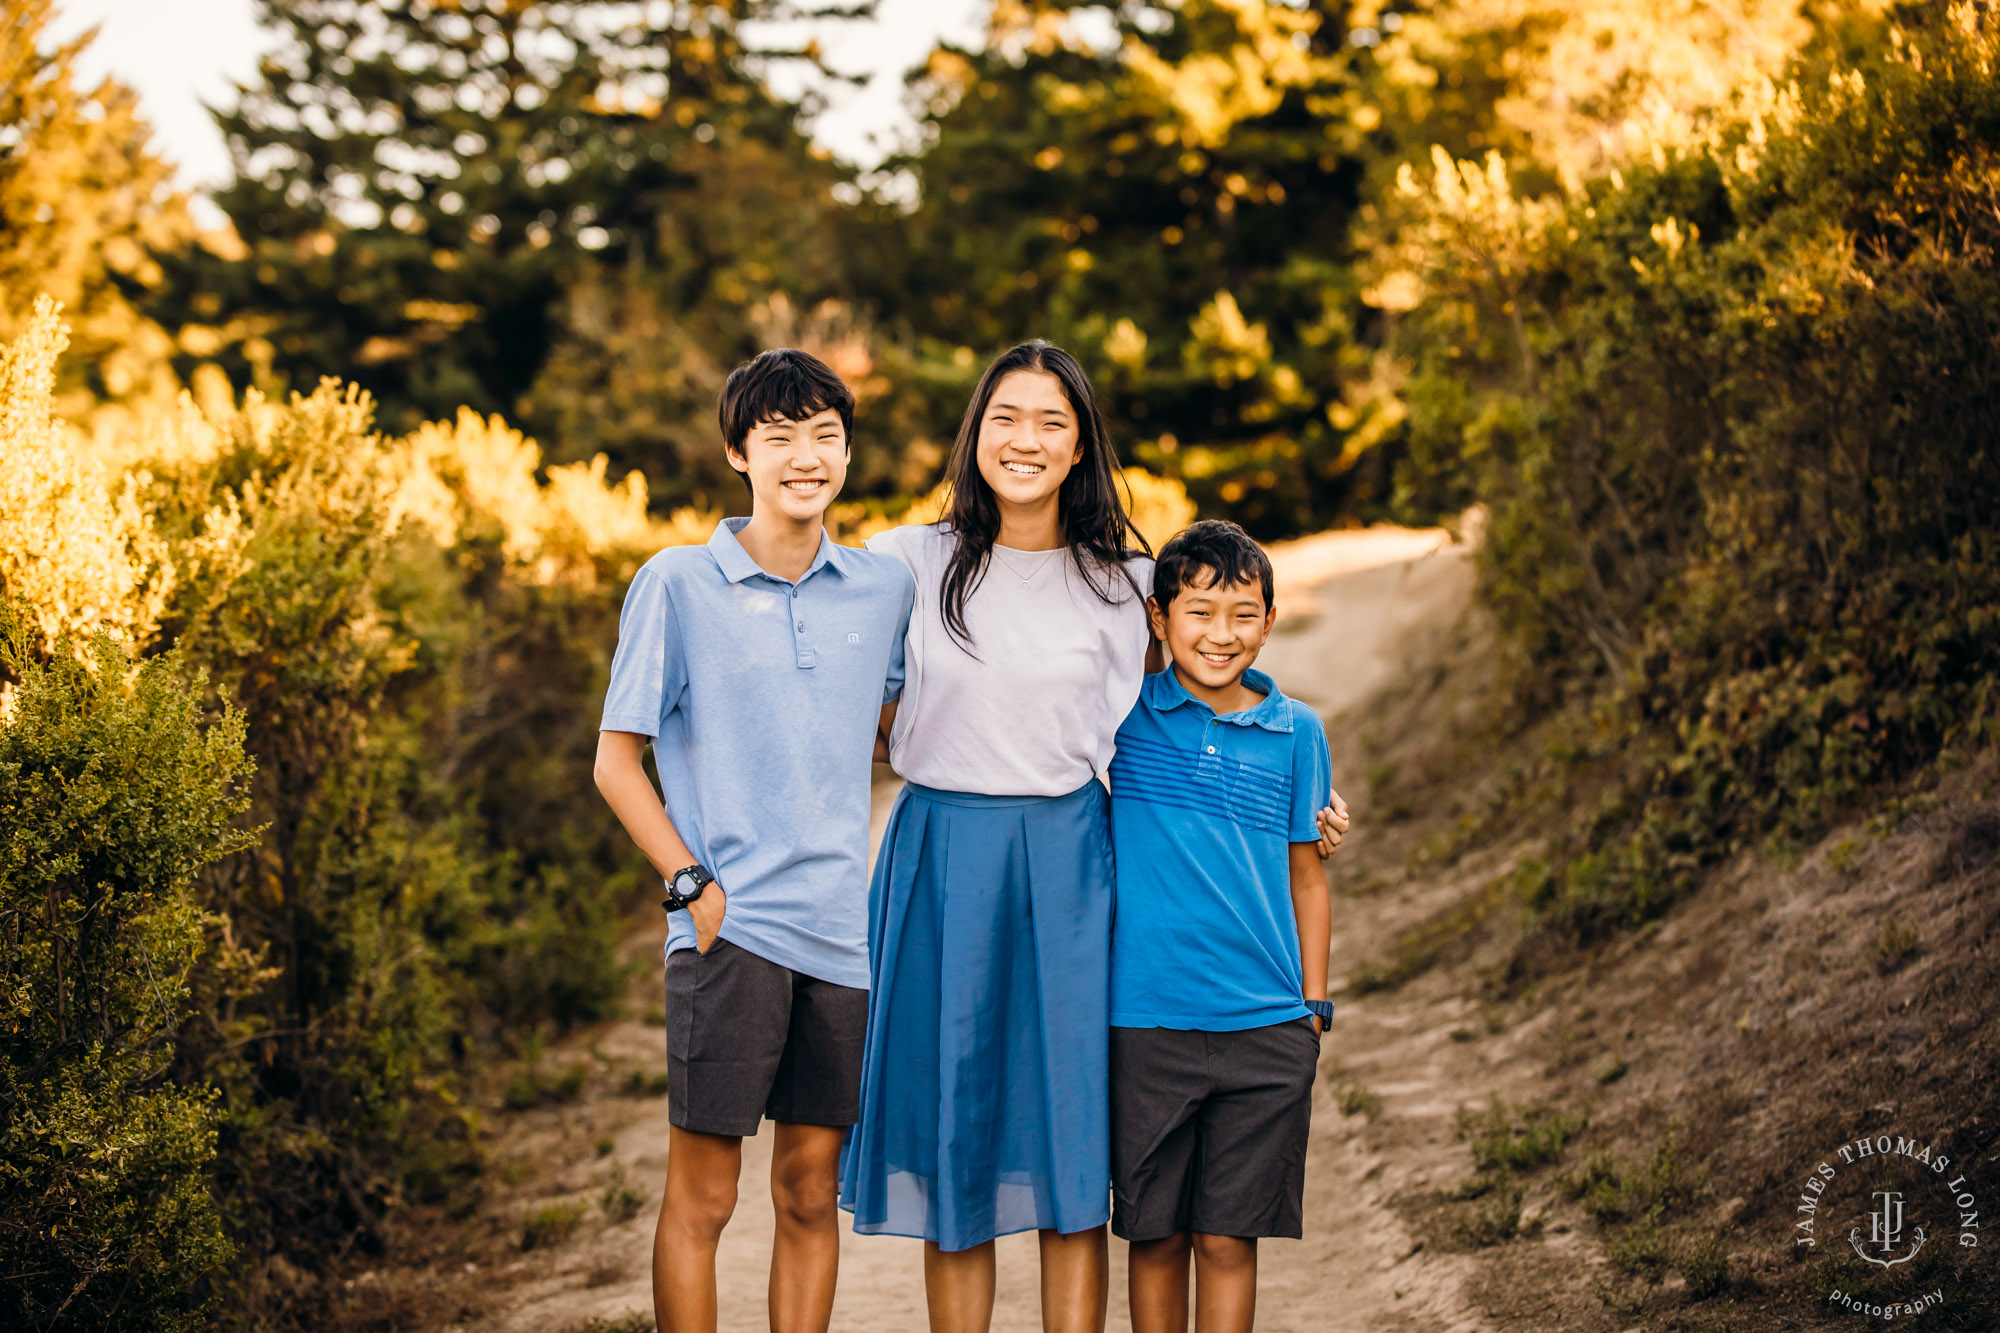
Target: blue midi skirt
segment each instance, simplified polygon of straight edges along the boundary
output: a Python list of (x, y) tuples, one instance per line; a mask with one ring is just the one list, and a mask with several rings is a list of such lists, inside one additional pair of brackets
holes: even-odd
[(1095, 779), (1063, 797), (991, 797), (905, 785), (884, 834), (871, 890), (871, 996), (859, 1115), (843, 1153), (841, 1206), (853, 1213), (856, 1232), (922, 1237), (947, 1250), (963, 1250), (1008, 1233), (1038, 1228), (1077, 1233), (1108, 1222), (1110, 1185), (1108, 1067), (1109, 950), (1113, 889), (1106, 792)]

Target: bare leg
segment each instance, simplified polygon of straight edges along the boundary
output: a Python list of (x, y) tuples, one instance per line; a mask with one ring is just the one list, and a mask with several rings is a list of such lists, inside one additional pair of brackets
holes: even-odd
[(1196, 1333), (1251, 1333), (1254, 1321), (1257, 1266), (1257, 1244), (1256, 1240), (1198, 1233), (1193, 1238), (1196, 1275)]
[(992, 1241), (965, 1250), (943, 1251), (934, 1243), (926, 1242), (924, 1271), (931, 1333), (989, 1333), (995, 1298), (995, 1249)]
[(774, 1333), (825, 1333), (830, 1324), (839, 1260), (838, 1194), (839, 1159), (845, 1131), (841, 1128), (778, 1122), (775, 1127), (771, 1184), (776, 1223), (769, 1291), (770, 1327)]
[(653, 1290), (656, 1320), (664, 1333), (713, 1333), (717, 1326), (716, 1253), (720, 1236), (734, 1209), (741, 1166), (741, 1139), (685, 1130), (670, 1126), (667, 1178), (653, 1252)]
[(1087, 1231), (1067, 1234), (1045, 1229), (1039, 1232), (1043, 1326), (1046, 1333), (1103, 1333), (1106, 1321), (1109, 1279), (1107, 1229), (1103, 1225)]
[(1130, 1244), (1128, 1254), (1128, 1290), (1133, 1333), (1187, 1333), (1189, 1315), (1190, 1239), (1185, 1231), (1161, 1239)]

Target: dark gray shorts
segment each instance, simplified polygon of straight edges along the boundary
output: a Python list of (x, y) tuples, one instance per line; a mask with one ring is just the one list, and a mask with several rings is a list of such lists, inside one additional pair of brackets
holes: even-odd
[(762, 1117), (781, 1122), (845, 1127), (856, 1122), (869, 992), (815, 978), (769, 961), (721, 938), (704, 955), (689, 947), (670, 954), (665, 966), (669, 1123), (691, 1131), (728, 1136), (755, 1135)]
[(1303, 1186), (1313, 1083), (1320, 1041), (1307, 1018), (1264, 1027), (1224, 1032), (1112, 1027), (1110, 1043), (1114, 1204), (1111, 1226), (1117, 1236), (1135, 1242), (1158, 1240), (1185, 1231), (1244, 1238), (1301, 1237)]

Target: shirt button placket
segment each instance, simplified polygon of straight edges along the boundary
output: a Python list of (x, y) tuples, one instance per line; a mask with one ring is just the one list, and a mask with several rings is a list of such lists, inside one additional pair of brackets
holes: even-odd
[(796, 663), (800, 669), (812, 669), (816, 663), (816, 653), (804, 638), (806, 624), (798, 605), (798, 591), (795, 586), (791, 592), (791, 610), (794, 628)]
[(1207, 775), (1219, 774), (1221, 767), (1217, 742), (1217, 721), (1211, 718), (1204, 726), (1202, 737), (1202, 751), (1198, 758), (1198, 772)]

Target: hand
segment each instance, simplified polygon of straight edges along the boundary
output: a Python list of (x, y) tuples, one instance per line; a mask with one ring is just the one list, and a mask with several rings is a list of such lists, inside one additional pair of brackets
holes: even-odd
[(705, 956), (717, 938), (726, 912), (726, 898), (719, 883), (710, 883), (698, 898), (685, 909), (696, 931), (696, 949)]
[(1317, 812), (1316, 821), (1320, 834), (1318, 845), (1318, 855), (1322, 861), (1331, 857), (1338, 849), (1351, 825), (1347, 807), (1336, 791), (1331, 791), (1330, 796), (1330, 805)]
[(1325, 1031), (1325, 1024), (1318, 1014), (1310, 1015), (1310, 1020), (1313, 1026), (1316, 1036), (1323, 1036)]

